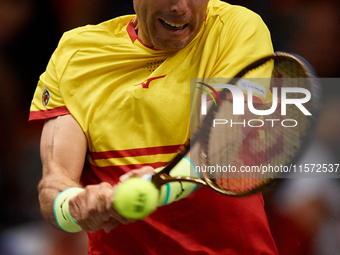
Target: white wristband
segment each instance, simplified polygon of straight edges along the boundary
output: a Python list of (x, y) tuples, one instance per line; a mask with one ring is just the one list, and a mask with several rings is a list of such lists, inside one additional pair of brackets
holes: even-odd
[[(186, 182), (172, 182), (168, 183), (160, 187), (160, 193), (158, 202), (158, 206), (166, 205), (179, 200), (188, 196), (196, 189), (197, 185), (198, 184)], [(185, 157), (170, 171), (170, 176), (190, 176), (191, 173), (196, 173), (198, 178), (199, 176), (195, 166), (189, 158)], [(162, 170), (160, 169), (156, 169), (156, 173)]]
[(81, 227), (80, 227), (72, 216), (69, 211), (69, 200), (74, 197), (78, 194), (84, 190), (81, 188), (75, 187), (71, 187), (61, 192), (56, 198), (54, 202), (53, 208), (56, 221), (59, 227), (63, 230), (67, 232), (73, 233), (82, 231)]

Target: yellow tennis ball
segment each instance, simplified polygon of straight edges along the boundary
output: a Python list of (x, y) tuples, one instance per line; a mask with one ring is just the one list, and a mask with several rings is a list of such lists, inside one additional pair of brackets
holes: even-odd
[(158, 200), (159, 192), (158, 190), (152, 182), (139, 178), (130, 178), (118, 185), (115, 192), (114, 197), (114, 201), (113, 203), (115, 208), (119, 214), (126, 218), (133, 219), (142, 219), (152, 213), (156, 209)]

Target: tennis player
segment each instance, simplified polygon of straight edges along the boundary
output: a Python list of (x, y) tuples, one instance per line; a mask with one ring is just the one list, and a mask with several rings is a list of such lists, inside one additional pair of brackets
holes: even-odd
[(193, 193), (184, 199), (158, 208), (154, 213), (145, 219), (134, 222), (119, 215), (112, 206), (115, 186), (122, 175), (134, 169), (134, 175), (142, 175), (167, 164), (189, 136), (189, 125), (192, 112), (190, 108), (190, 77), (232, 77), (246, 65), (258, 58), (272, 53), (273, 49), (268, 29), (258, 15), (245, 8), (228, 4), (218, 0), (134, 0), (135, 15), (122, 16), (96, 25), (84, 26), (65, 33), (50, 60), (46, 70), (41, 76), (31, 105), (29, 121), (43, 125), (41, 141), (41, 156), (43, 164), (43, 176), (39, 186), (39, 197), (43, 216), (53, 225), (68, 232), (87, 231), (89, 239), (88, 254), (277, 254), (264, 211), (264, 203), (261, 194), (240, 198), (223, 196), (205, 188)]

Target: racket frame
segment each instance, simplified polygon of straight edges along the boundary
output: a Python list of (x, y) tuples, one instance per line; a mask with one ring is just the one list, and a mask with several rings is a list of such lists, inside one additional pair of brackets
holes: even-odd
[[(191, 139), (188, 139), (179, 150), (178, 154), (159, 172), (152, 176), (151, 180), (159, 190), (162, 185), (171, 182), (190, 182), (206, 186), (219, 193), (230, 196), (235, 196), (237, 197), (250, 195), (261, 191), (270, 184), (276, 181), (281, 181), (280, 177), (272, 179), (268, 179), (264, 182), (250, 190), (242, 192), (236, 192), (223, 189), (215, 183), (209, 178), (205, 177), (201, 178), (195, 178), (183, 176), (178, 176), (174, 177), (169, 175), (170, 171), (177, 165), (190, 150), (190, 147), (194, 145), (200, 138), (202, 132), (206, 132), (205, 125), (211, 125), (213, 119), (218, 109), (219, 105), (212, 105), (208, 111), (204, 119)], [(230, 80), (229, 84), (235, 84), (240, 79), (249, 71), (258, 67), (270, 60), (276, 60), (284, 58), (287, 58), (298, 63), (303, 69), (306, 78), (310, 79), (313, 98), (313, 102), (311, 110), (312, 116), (311, 115), (310, 126), (307, 131), (307, 134), (299, 151), (291, 161), (289, 164), (293, 164), (297, 162), (309, 144), (311, 139), (309, 139), (314, 133), (320, 113), (321, 97), (321, 87), (317, 79), (317, 76), (312, 66), (304, 59), (300, 56), (284, 52), (276, 52), (271, 55), (269, 55), (255, 61), (244, 68)], [(220, 98), (225, 98), (229, 90), (224, 88), (219, 94)]]

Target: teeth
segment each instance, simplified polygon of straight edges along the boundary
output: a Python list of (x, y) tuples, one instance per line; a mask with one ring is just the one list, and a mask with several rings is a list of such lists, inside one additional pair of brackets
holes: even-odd
[(163, 20), (165, 24), (166, 24), (170, 26), (176, 28), (181, 29), (186, 25), (184, 24), (176, 24), (169, 22), (168, 22), (164, 20)]

